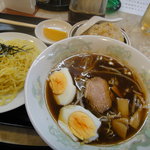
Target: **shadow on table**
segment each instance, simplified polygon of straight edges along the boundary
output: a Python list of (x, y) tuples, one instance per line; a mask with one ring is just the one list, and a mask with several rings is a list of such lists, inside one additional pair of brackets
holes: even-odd
[(4, 143), (0, 143), (0, 146), (1, 150), (52, 150), (50, 147), (46, 146), (28, 146), (20, 145), (10, 144)]

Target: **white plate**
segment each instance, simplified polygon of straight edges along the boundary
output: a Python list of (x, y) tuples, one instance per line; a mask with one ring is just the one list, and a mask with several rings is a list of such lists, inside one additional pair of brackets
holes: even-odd
[(35, 35), (44, 42), (48, 44), (52, 44), (56, 42), (55, 41), (49, 40), (44, 36), (43, 32), (43, 28), (47, 27), (56, 28), (57, 28), (68, 33), (69, 36), (69, 33), (72, 27), (72, 25), (71, 25), (65, 21), (57, 19), (48, 19), (50, 20), (46, 20), (41, 22), (36, 26), (35, 31)]
[[(30, 35), (22, 33), (14, 32), (3, 32), (5, 33), (0, 33), (0, 41), (1, 39), (4, 40), (11, 40), (15, 39), (19, 38), (17, 39), (22, 39), (30, 41), (35, 42), (35, 43), (40, 50), (42, 51), (48, 47), (40, 40)], [(0, 113), (6, 112), (14, 109), (24, 104), (25, 103), (24, 100), (24, 90), (22, 90), (17, 96), (14, 100), (6, 105), (0, 106)]]
[[(82, 20), (84, 21), (81, 21), (73, 25), (72, 29), (70, 30), (69, 37), (70, 37), (77, 36), (75, 35), (77, 30), (80, 26), (86, 22), (86, 20)], [(124, 43), (129, 44), (127, 45), (131, 45), (131, 42), (126, 32), (122, 29), (121, 30), (122, 34), (124, 38)]]

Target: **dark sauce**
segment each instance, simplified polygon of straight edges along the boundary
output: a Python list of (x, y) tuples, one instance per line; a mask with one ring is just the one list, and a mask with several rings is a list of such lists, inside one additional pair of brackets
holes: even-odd
[[(71, 10), (69, 10), (68, 15), (68, 21), (72, 24), (74, 24), (80, 21), (89, 19), (93, 16), (95, 16), (95, 14), (82, 13), (73, 11)], [(98, 16), (104, 17), (106, 15), (102, 14)]]
[[(133, 71), (124, 65), (120, 63), (116, 60), (110, 57), (93, 54), (79, 54), (81, 55), (76, 55), (68, 58), (63, 61), (54, 68), (54, 69), (58, 70), (65, 67), (68, 68), (71, 75), (74, 81), (78, 79), (91, 78), (96, 76), (105, 79), (108, 83), (111, 88), (111, 83), (109, 83), (112, 78), (117, 79), (118, 83), (118, 88), (121, 93), (123, 93), (123, 98), (125, 98), (129, 100), (129, 109), (130, 111), (133, 101), (134, 95), (133, 90), (139, 92), (145, 101), (145, 99), (146, 99), (144, 90), (143, 89), (138, 81), (137, 77)], [(119, 143), (124, 141), (128, 139), (134, 135), (140, 129), (144, 122), (146, 118), (147, 114), (147, 109), (143, 109), (142, 114), (143, 118), (138, 129), (135, 129), (129, 126), (126, 139), (121, 139), (118, 135), (114, 133), (111, 137), (107, 136), (106, 129), (109, 125), (106, 123), (102, 122), (102, 126), (100, 127), (98, 132), (100, 137), (96, 140), (90, 143), (96, 145), (94, 144), (106, 145)], [(62, 106), (57, 105), (53, 97), (52, 91), (51, 90), (47, 80), (46, 85), (46, 98), (49, 110), (53, 117), (56, 121), (58, 120), (59, 110), (60, 110)], [(111, 108), (103, 114), (94, 114), (95, 116), (100, 117), (101, 115), (105, 115), (110, 111), (117, 112), (116, 104), (115, 100), (113, 100), (113, 104)], [(85, 98), (83, 98), (84, 105), (86, 109), (88, 109), (93, 113), (89, 108), (86, 102)], [(114, 99), (115, 99), (119, 96), (115, 95), (114, 95)], [(76, 96), (74, 100), (73, 102), (76, 101)], [(139, 108), (137, 107), (135, 111)], [(130, 113), (130, 115), (134, 115), (132, 114)]]
[(49, 107), (53, 118), (57, 121), (58, 119), (59, 111), (61, 108), (61, 107), (59, 104), (58, 106), (53, 96), (52, 90), (51, 89), (47, 81), (46, 86), (46, 95), (47, 103)]

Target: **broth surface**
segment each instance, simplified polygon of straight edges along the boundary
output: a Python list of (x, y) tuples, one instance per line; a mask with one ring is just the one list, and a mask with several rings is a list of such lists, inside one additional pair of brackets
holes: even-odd
[[(113, 96), (112, 101), (112, 107), (108, 110), (102, 114), (97, 114), (89, 108), (88, 104), (86, 102), (86, 98), (84, 97), (82, 98), (83, 102), (85, 108), (91, 111), (96, 117), (100, 118), (107, 115), (109, 113), (110, 115), (113, 111), (113, 113), (118, 114), (117, 110), (116, 101), (116, 100), (119, 96), (111, 90), (111, 88), (114, 84), (115, 83), (120, 92), (122, 97), (129, 100), (129, 110), (131, 110), (133, 106), (133, 102), (135, 94), (136, 93), (140, 93), (140, 95), (144, 101), (145, 103), (145, 93), (143, 89), (139, 83), (138, 80), (137, 76), (130, 69), (113, 58), (101, 55), (91, 54), (79, 54), (81, 55), (76, 55), (68, 58), (59, 63), (50, 74), (54, 71), (64, 67), (68, 68), (71, 75), (76, 86), (78, 91), (80, 91), (80, 88), (84, 90), (86, 81), (91, 78), (96, 77), (100, 77), (106, 80), (107, 81), (110, 88), (110, 92)], [(142, 119), (138, 128), (136, 129), (135, 129), (130, 126), (129, 127), (126, 138), (124, 140), (120, 137), (114, 132), (110, 135), (107, 134), (108, 130), (109, 123), (111, 123), (111, 121), (107, 122), (102, 121), (102, 125), (99, 129), (98, 131), (99, 135), (98, 139), (90, 143), (91, 144), (98, 144), (103, 145), (115, 144), (123, 141), (129, 138), (135, 134), (140, 129), (144, 122), (147, 115), (147, 109), (142, 109)], [(57, 105), (53, 96), (52, 90), (49, 86), (48, 81), (46, 83), (46, 99), (48, 107), (49, 110), (55, 120), (58, 121), (59, 110), (64, 106)], [(129, 117), (130, 118), (135, 112), (139, 107), (143, 106), (143, 105), (140, 99), (139, 101), (139, 105), (135, 106), (135, 108), (134, 112), (130, 112)], [(74, 99), (72, 103), (73, 105), (76, 101), (76, 95)], [(80, 105), (79, 103), (76, 105)]]

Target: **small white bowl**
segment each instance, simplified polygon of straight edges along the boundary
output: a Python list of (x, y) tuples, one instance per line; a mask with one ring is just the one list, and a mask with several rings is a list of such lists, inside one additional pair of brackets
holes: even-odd
[(69, 33), (72, 27), (72, 25), (71, 25), (65, 21), (57, 19), (48, 19), (50, 20), (46, 20), (41, 22), (37, 25), (35, 29), (35, 33), (36, 37), (40, 39), (44, 42), (48, 44), (52, 44), (56, 42), (57, 41), (53, 41), (51, 40), (46, 38), (43, 32), (43, 30), (45, 27), (54, 28), (60, 29), (62, 31), (68, 32), (67, 33), (69, 37)]
[[(84, 21), (81, 21), (73, 25), (72, 29), (70, 30), (69, 37), (77, 36), (75, 34), (77, 30), (80, 26), (86, 22), (86, 20), (82, 20)], [(130, 39), (129, 38), (125, 31), (122, 29), (121, 30), (122, 34), (124, 38), (124, 43), (128, 44), (126, 45), (131, 45)]]

